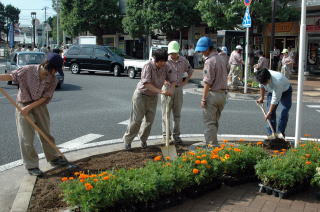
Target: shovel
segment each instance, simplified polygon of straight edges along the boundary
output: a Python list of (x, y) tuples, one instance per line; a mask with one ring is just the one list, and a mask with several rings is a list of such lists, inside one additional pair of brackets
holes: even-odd
[[(287, 142), (286, 142), (282, 133), (275, 133), (275, 131), (269, 119), (267, 119), (268, 124), (272, 131), (272, 135), (270, 136), (268, 136), (268, 141), (269, 139), (270, 143), (280, 143), (287, 144)], [(258, 107), (259, 106), (262, 111), (264, 115), (265, 117), (266, 115), (266, 111), (265, 113), (264, 105), (262, 104), (257, 103)]]
[(171, 160), (175, 160), (178, 157), (175, 145), (169, 144), (170, 137), (169, 132), (169, 123), (170, 119), (169, 106), (171, 98), (170, 96), (164, 96), (165, 100), (165, 110), (166, 116), (165, 120), (166, 132), (166, 137), (165, 146), (162, 146), (160, 147), (163, 155), (163, 157), (170, 157)]
[[(58, 152), (61, 157), (67, 161), (68, 161), (66, 158), (59, 149), (50, 139), (33, 121), (28, 115), (25, 115), (24, 117), (29, 123), (39, 134), (40, 135), (44, 138), (47, 143)], [(2, 93), (7, 99), (10, 103), (16, 107), (19, 112), (23, 111), (22, 110), (16, 103), (12, 98), (13, 97), (9, 96), (7, 92), (2, 88), (0, 88), (0, 93)], [(78, 166), (71, 163), (69, 163), (65, 166), (62, 166), (68, 169), (75, 169), (79, 168)]]

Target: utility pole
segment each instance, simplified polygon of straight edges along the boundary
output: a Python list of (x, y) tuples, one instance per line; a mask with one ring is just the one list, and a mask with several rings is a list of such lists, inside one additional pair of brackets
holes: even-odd
[[(275, 32), (275, 8), (276, 10), (275, 5), (275, 1), (277, 0), (272, 0), (272, 26), (271, 35), (270, 50), (270, 60), (273, 61), (271, 62), (270, 63), (270, 67), (273, 68), (272, 65), (273, 62), (274, 62), (273, 58), (273, 54), (272, 54), (275, 43), (274, 41), (275, 39), (274, 40)], [(272, 60), (271, 59), (272, 58)]]
[(57, 46), (59, 46), (59, 22), (60, 8), (60, 0), (57, 0)]
[(46, 8), (45, 6), (42, 10), (46, 11), (45, 12), (45, 17), (44, 26), (44, 30), (42, 30), (46, 32), (43, 34), (45, 37), (46, 42), (44, 42), (47, 46), (48, 44), (48, 38), (47, 34), (48, 36), (47, 25), (47, 15), (46, 17), (47, 13), (47, 9), (48, 9), (50, 8), (46, 6)]

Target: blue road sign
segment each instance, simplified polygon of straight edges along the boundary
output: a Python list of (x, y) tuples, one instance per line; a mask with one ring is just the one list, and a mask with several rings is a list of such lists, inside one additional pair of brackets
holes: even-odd
[(13, 48), (14, 46), (14, 26), (15, 25), (11, 24), (9, 26), (9, 42), (10, 48)]
[(246, 10), (243, 20), (242, 25), (244, 26), (242, 27), (249, 28), (251, 27), (251, 19), (249, 9), (249, 7), (247, 7)]

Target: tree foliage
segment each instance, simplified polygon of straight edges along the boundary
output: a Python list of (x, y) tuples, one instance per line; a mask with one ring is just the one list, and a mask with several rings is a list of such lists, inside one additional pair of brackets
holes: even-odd
[(20, 10), (17, 8), (11, 5), (10, 4), (5, 6), (0, 1), (0, 31), (5, 31), (3, 32), (8, 33), (8, 24), (12, 23), (14, 24), (19, 22), (19, 18)]
[(185, 27), (190, 27), (191, 25), (200, 21), (200, 17), (197, 12), (194, 8), (198, 0), (182, 0), (178, 1), (170, 0), (165, 1), (159, 0), (127, 0), (126, 11), (126, 16), (123, 20), (123, 24), (125, 32), (129, 33), (132, 37), (141, 37), (144, 35), (151, 34), (155, 30), (160, 30), (165, 33), (170, 33), (178, 31)]
[[(203, 0), (199, 0), (198, 5), (197, 3), (196, 8), (201, 14), (201, 19), (207, 23), (209, 27), (213, 27), (215, 30), (226, 29), (233, 29), (243, 22), (242, 21), (245, 11), (245, 7), (242, 0)], [(262, 26), (267, 23), (271, 22), (272, 13), (271, 0), (253, 0), (250, 7), (250, 13), (252, 20), (252, 24)], [(299, 13), (297, 10), (288, 6), (288, 2), (293, 2), (296, 0), (278, 0), (277, 3), (275, 20), (278, 22), (293, 21), (297, 20)]]
[(121, 19), (122, 19), (118, 3), (118, 0), (61, 0), (61, 21), (63, 29), (69, 34), (76, 37), (80, 33), (87, 32), (87, 31), (97, 36), (97, 41), (99, 44), (103, 44), (102, 35), (106, 33), (115, 33), (121, 31)]

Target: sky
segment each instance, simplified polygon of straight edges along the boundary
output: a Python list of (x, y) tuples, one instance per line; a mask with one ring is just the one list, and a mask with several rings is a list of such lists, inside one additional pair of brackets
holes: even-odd
[(31, 16), (31, 12), (36, 12), (36, 17), (40, 20), (38, 21), (43, 22), (45, 18), (45, 11), (41, 10), (45, 7), (50, 7), (47, 11), (47, 18), (56, 14), (54, 10), (52, 8), (52, 0), (0, 0), (2, 4), (6, 5), (10, 4), (20, 9), (20, 24), (23, 26), (31, 26), (31, 20), (32, 20)]

